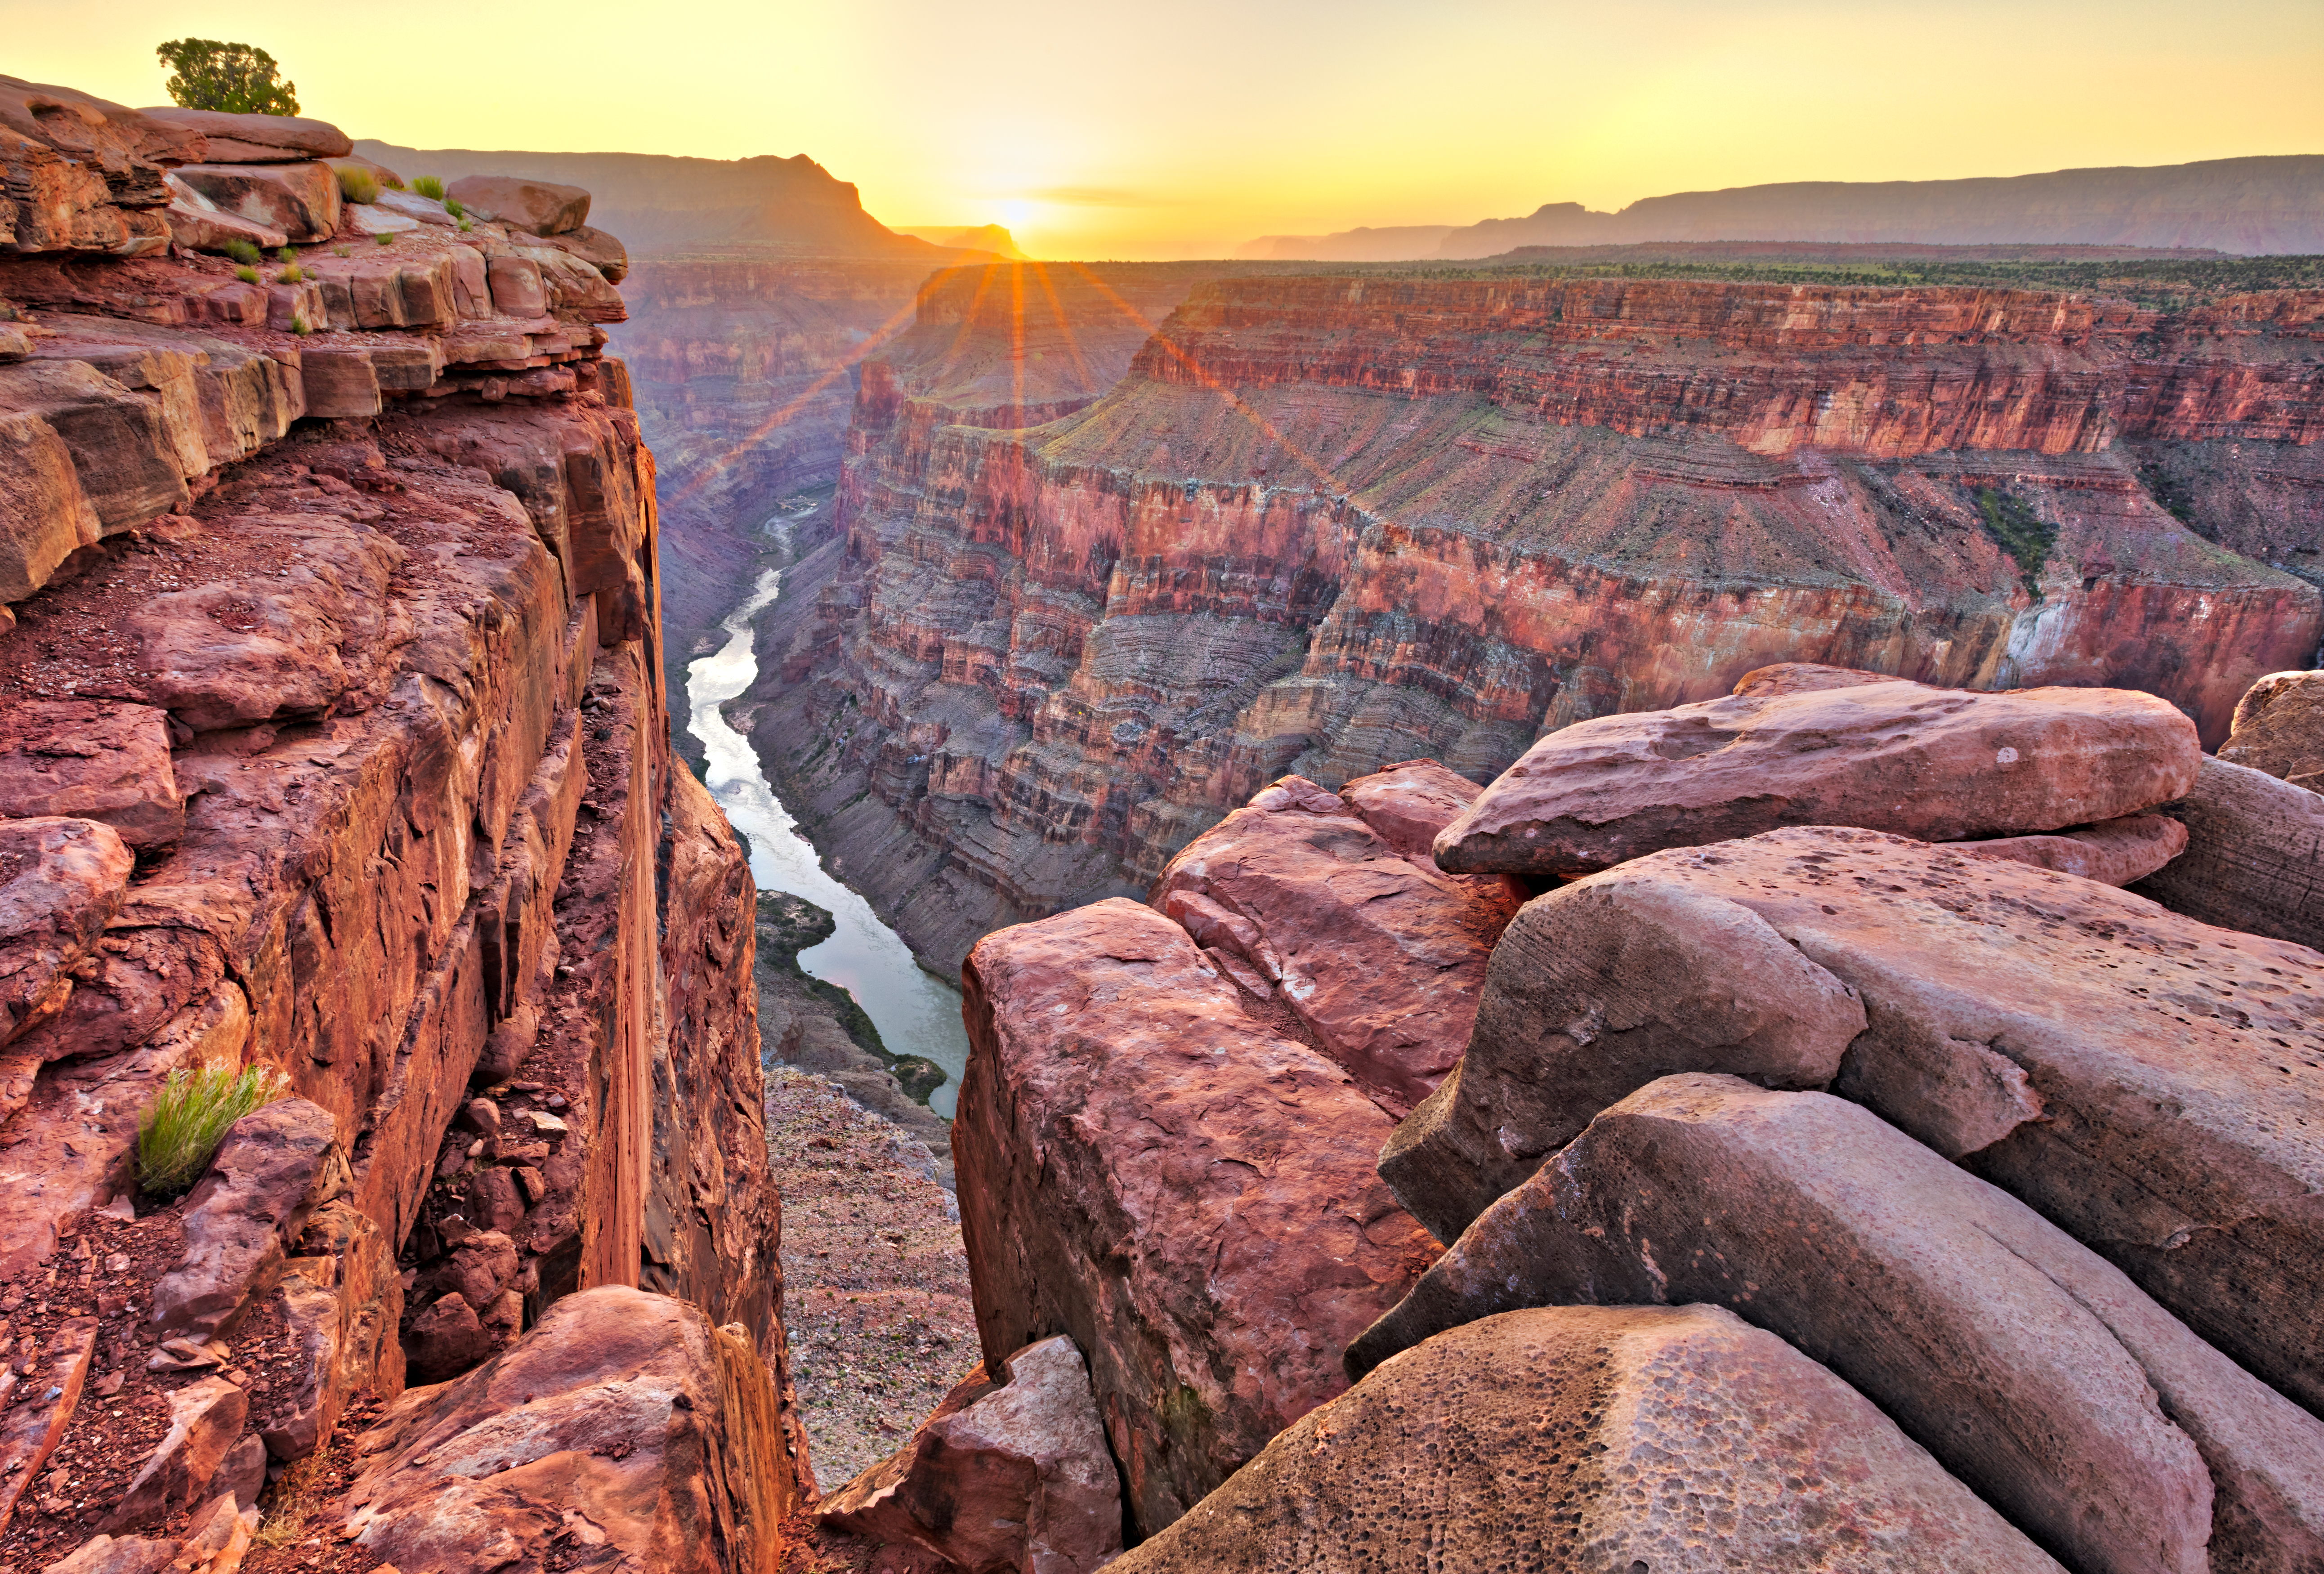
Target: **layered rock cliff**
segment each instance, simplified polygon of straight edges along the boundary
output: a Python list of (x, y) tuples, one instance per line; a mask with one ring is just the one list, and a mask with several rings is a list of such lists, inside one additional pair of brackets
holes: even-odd
[(945, 274), (923, 291), (916, 327), (864, 368), (839, 507), (846, 541), (811, 618), (796, 605), (763, 634), (759, 745), (817, 841), (939, 968), (995, 925), (1146, 887), (1186, 841), (1286, 769), (1333, 786), (1394, 759), (1430, 754), (1475, 780), (1498, 773), (1542, 732), (1599, 714), (1705, 699), (1770, 660), (1831, 660), (1964, 687), (2115, 683), (2172, 699), (2216, 741), (2254, 677), (2309, 660), (2323, 628), (2324, 516), (2314, 505), (2323, 296), (2293, 290), (2242, 296), (2170, 315), (2063, 292), (1650, 281), (1286, 276), (1200, 283), (1104, 393), (1101, 338), (1136, 333), (1108, 277), (1003, 267)]
[[(388, 1421), (440, 1439), (540, 1398), (537, 1443), (482, 1455), (415, 1503), (367, 1487), (364, 1544), (407, 1561), (519, 1546), (538, 1561), (579, 1511), (625, 1552), (686, 1547), (664, 1567), (763, 1567), (772, 1523), (813, 1486), (788, 1393), (777, 1197), (767, 1171), (752, 968), (754, 894), (743, 849), (700, 785), (672, 759), (660, 654), (654, 474), (620, 364), (599, 353), (622, 300), (597, 266), (512, 223), (405, 222), (340, 203), (336, 179), (256, 116), (235, 163), (161, 122), (62, 89), (0, 83), (10, 199), (63, 169), (14, 215), (0, 260), (0, 778), (1, 1064), (6, 1088), (0, 1274), (20, 1288), (101, 1256), (108, 1274), (23, 1309), (13, 1333), (78, 1367), (7, 1424), (13, 1474), (0, 1503), (10, 1559), (55, 1560), (97, 1529), (179, 1538), (224, 1558), (235, 1518), (186, 1520), (229, 1489), (245, 1508), (275, 1464), (346, 1456), (332, 1424), (357, 1399), (468, 1375), (448, 1397), (418, 1394)], [(279, 1077), (303, 1168), (228, 1162), (186, 1202), (139, 1192), (138, 1123), (171, 1075), (198, 1067)], [(247, 189), (234, 222), (322, 232), (258, 269), (210, 252), (235, 230), (182, 191), (206, 168)], [(658, 1372), (613, 1431), (606, 1393)]]

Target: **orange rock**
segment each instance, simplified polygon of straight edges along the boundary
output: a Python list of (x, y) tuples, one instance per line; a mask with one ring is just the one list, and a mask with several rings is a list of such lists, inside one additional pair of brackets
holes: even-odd
[(964, 1569), (1014, 1569), (1025, 1574), (1088, 1574), (1120, 1553), (1122, 1521), (1119, 1481), (1080, 1353), (1070, 1339), (1056, 1335), (1010, 1355), (995, 1381), (982, 1365), (951, 1392), (899, 1451), (825, 1498), (819, 1515), (825, 1524), (884, 1543), (908, 1542)]
[(63, 1008), (73, 987), (72, 969), (94, 949), (106, 923), (123, 904), (134, 860), (114, 829), (91, 820), (55, 816), (0, 821), (0, 1045), (5, 1045)]
[(683, 1302), (610, 1285), (565, 1297), (511, 1349), (452, 1384), (406, 1394), (364, 1438), (364, 1464), (337, 1511), (350, 1535), (374, 1556), (401, 1568), (483, 1574), (523, 1559), (546, 1564), (556, 1546), (670, 1574), (753, 1574), (772, 1565), (780, 1550), (778, 1527), (800, 1497), (784, 1459), (775, 1392), (755, 1351)]
[[(1201, 943), (1235, 953), (1260, 977), (1262, 991), (1281, 1003), (1392, 1117), (1400, 1118), (1437, 1086), (1465, 1050), (1489, 950), (1516, 907), (1497, 880), (1470, 881), (1442, 874), (1425, 854), (1407, 855), (1379, 834), (1343, 800), (1296, 776), (1270, 786), (1185, 848), (1166, 867), (1151, 895), (1152, 906), (1186, 924)], [(1409, 840), (1452, 795), (1443, 783), (1354, 786)]]
[(1856, 824), (1934, 842), (2059, 829), (2131, 815), (2186, 792), (2201, 756), (2194, 725), (2166, 702), (2121, 690), (2045, 688), (1985, 695), (1894, 680), (1805, 690), (1772, 688), (1669, 710), (1598, 718), (1547, 734), (1437, 838), (1436, 859), (1446, 869), (1566, 875), (1584, 874), (1666, 847), (1704, 845), (1789, 824)]
[(159, 846), (180, 840), (184, 826), (184, 803), (172, 774), (166, 714), (158, 709), (114, 702), (78, 701), (23, 701), (0, 705), (0, 816), (26, 817), (66, 815), (109, 824), (132, 846)]
[(1350, 1574), (1407, 1566), (1461, 1574), (1564, 1574), (1582, 1569), (1678, 1570), (1710, 1567), (1809, 1574), (2056, 1573), (2058, 1566), (1914, 1443), (1864, 1397), (1781, 1339), (1715, 1306), (1555, 1307), (1502, 1313), (1439, 1335), (1374, 1370), (1345, 1395), (1304, 1418), (1184, 1518), (1111, 1566), (1124, 1574)]
[(2220, 760), (2263, 771), (2313, 791), (2324, 792), (2324, 669), (2272, 674), (2256, 682), (2237, 704), (2228, 741), (2218, 750)]
[(580, 188), (516, 177), (480, 175), (456, 179), (446, 188), (446, 194), (482, 218), (504, 222), (512, 227), (549, 236), (571, 231), (586, 223), (591, 201), (590, 193)]
[(1999, 859), (2070, 874), (2116, 887), (2127, 886), (2156, 871), (2186, 849), (2189, 835), (2183, 824), (2164, 815), (2146, 813), (2052, 835), (2034, 835), (1950, 843), (1952, 850), (1975, 856)]
[(1085, 1351), (1109, 1441), (1124, 1472), (1131, 1524), (1151, 1534), (1250, 1459), (1283, 1427), (1345, 1387), (1339, 1353), (1361, 1325), (1401, 1294), (1438, 1248), (1392, 1201), (1370, 1166), (1390, 1122), (1335, 1063), (1245, 1014), (1240, 991), (1215, 974), (1183, 929), (1144, 906), (1117, 898), (986, 937), (964, 971), (972, 1052), (953, 1135), (964, 1229), (984, 1354), (991, 1363), (1051, 1333), (1065, 1332)]

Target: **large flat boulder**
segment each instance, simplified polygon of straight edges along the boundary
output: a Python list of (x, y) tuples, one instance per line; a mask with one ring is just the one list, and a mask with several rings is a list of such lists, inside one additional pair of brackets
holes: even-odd
[(2207, 758), (2190, 792), (2157, 810), (2186, 826), (2189, 842), (2183, 852), (2137, 885), (2138, 891), (2172, 909), (2208, 923), (2324, 949), (2324, 796), (2252, 767)]
[(339, 1509), (346, 1533), (376, 1558), (402, 1569), (480, 1574), (517, 1564), (547, 1569), (585, 1554), (590, 1566), (641, 1568), (675, 1574), (742, 1574), (773, 1566), (778, 1523), (797, 1505), (796, 1477), (784, 1462), (775, 1389), (766, 1366), (748, 1342), (684, 1302), (614, 1285), (566, 1295), (513, 1348), (454, 1383), (408, 1392), (363, 1439), (364, 1463)]
[(980, 1336), (988, 1362), (1061, 1331), (1084, 1351), (1113, 1453), (1124, 1469), (1130, 1523), (1149, 1533), (1171, 1521), (1259, 1452), (1277, 1432), (1347, 1385), (1340, 1358), (1348, 1340), (1400, 1296), (1438, 1249), (1381, 1185), (1370, 1163), (1391, 1122), (1336, 1063), (1256, 1018), (1179, 925), (1134, 901), (1113, 899), (986, 936), (963, 971), (972, 1051), (952, 1137)]
[(2235, 711), (2229, 740), (2218, 750), (2218, 759), (2263, 771), (2313, 791), (2324, 792), (2324, 669), (2275, 673), (2260, 678), (2244, 695)]
[(590, 193), (581, 188), (509, 176), (475, 175), (449, 183), (445, 194), (481, 218), (501, 222), (512, 227), (545, 236), (571, 232), (586, 223), (591, 201)]
[(1121, 1547), (1120, 1487), (1081, 1355), (1067, 1337), (1055, 1336), (1011, 1355), (994, 1377), (981, 1365), (948, 1395), (901, 1450), (822, 1501), (821, 1523), (883, 1545), (908, 1544), (964, 1569), (1011, 1569), (1025, 1574), (1088, 1574), (1118, 1555)]
[(1856, 1105), (1824, 1094), (1770, 1092), (1729, 1076), (1691, 1074), (1658, 1080), (1604, 1113), (1536, 1175), (1480, 1218), (1412, 1294), (1350, 1352), (1359, 1370), (1443, 1330), (1517, 1307), (1571, 1303), (1723, 1305), (1832, 1369), (2011, 1522), (2073, 1568), (2176, 1571), (2304, 1568), (2324, 1559), (2324, 1425), (2188, 1330), (2106, 1262), (2024, 1206)]
[(227, 162), (182, 165), (171, 172), (176, 179), (225, 212), (271, 230), (283, 232), (293, 244), (327, 240), (337, 230), (344, 203), (336, 173), (326, 162), (311, 161), (283, 163)]
[(1748, 692), (1669, 710), (1597, 718), (1545, 735), (1437, 839), (1436, 860), (1444, 869), (1572, 877), (1665, 848), (1702, 845), (1797, 824), (1853, 824), (1936, 842), (2057, 830), (2131, 815), (2183, 794), (2191, 785), (2201, 750), (2194, 723), (2165, 701), (2123, 689), (2044, 688), (1994, 693), (1940, 689), (1896, 679), (1804, 687), (1785, 684), (1779, 667), (1747, 678)]
[(1495, 955), (1471, 1048), (1457, 1074), (1399, 1128), (1381, 1167), (1412, 1210), (1448, 1239), (1626, 1093), (1667, 1072), (1713, 1070), (1782, 1088), (1830, 1086), (2010, 1192), (2112, 1260), (2198, 1331), (2308, 1405), (2324, 1411), (2324, 1330), (2280, 1312), (2324, 1290), (2324, 957), (2298, 946), (2211, 927), (2104, 885), (1868, 831), (1803, 827), (1639, 860), (1535, 899), (1512, 924)]
[(2055, 1571), (2059, 1566), (1934, 1461), (1861, 1395), (1780, 1339), (1712, 1305), (1674, 1307), (1547, 1307), (1492, 1316), (1441, 1334), (1385, 1363), (1341, 1397), (1303, 1419), (1186, 1516), (1111, 1566), (1121, 1574), (1362, 1574), (1386, 1569), (1425, 1569), (1443, 1574), (1567, 1574), (1572, 1570), (1752, 1570), (1835, 1574)]
[(242, 1118), (227, 1131), (206, 1174), (189, 1197), (183, 1214), (187, 1245), (183, 1261), (155, 1285), (146, 1318), (155, 1337), (182, 1335), (206, 1341), (238, 1321), (257, 1285), (279, 1270), (315, 1210), (347, 1190), (352, 1178), (330, 1114), (307, 1100), (292, 1098), (277, 1101)]
[(205, 143), (204, 160), (213, 164), (263, 164), (344, 158), (353, 152), (353, 142), (337, 127), (318, 120), (286, 115), (229, 113), (169, 106), (145, 108), (139, 112), (145, 120), (199, 135)]
[[(1508, 891), (1488, 878), (1446, 876), (1422, 852), (1407, 854), (1378, 833), (1342, 797), (1292, 776), (1269, 786), (1172, 858), (1152, 889), (1151, 905), (1185, 926), (1265, 1000), (1280, 1003), (1384, 1109), (1399, 1118), (1435, 1089), (1465, 1051), (1490, 949), (1517, 907)], [(1417, 793), (1407, 788), (1382, 815), (1399, 830), (1409, 821)]]
[(62, 1010), (74, 985), (73, 969), (95, 949), (106, 924), (125, 898), (134, 859), (115, 831), (92, 820), (54, 816), (0, 821), (0, 1046), (12, 1042)]
[(1961, 852), (2046, 869), (2117, 887), (2127, 886), (2156, 871), (2185, 850), (2189, 835), (2183, 824), (2164, 815), (2144, 813), (2062, 833), (2026, 835), (1948, 844)]
[(172, 771), (166, 713), (158, 708), (112, 701), (19, 701), (0, 704), (0, 817), (64, 815), (96, 820), (110, 825), (132, 846), (155, 846), (177, 842), (183, 833), (186, 810)]

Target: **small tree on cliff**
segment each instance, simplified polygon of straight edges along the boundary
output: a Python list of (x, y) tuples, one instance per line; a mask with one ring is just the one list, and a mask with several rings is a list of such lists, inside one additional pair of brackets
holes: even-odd
[(281, 81), (277, 62), (265, 51), (243, 43), (188, 38), (164, 42), (156, 51), (160, 61), (172, 69), (165, 87), (174, 103), (181, 107), (232, 113), (296, 116), (300, 107), (293, 83)]

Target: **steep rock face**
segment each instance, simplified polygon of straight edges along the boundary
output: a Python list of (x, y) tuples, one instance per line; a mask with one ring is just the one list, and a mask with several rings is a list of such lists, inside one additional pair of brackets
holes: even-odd
[(1197, 287), (1104, 398), (1076, 411), (1045, 345), (1031, 272), (1001, 269), (932, 281), (913, 331), (865, 367), (839, 505), (848, 544), (816, 610), (762, 652), (761, 752), (808, 810), (807, 827), (939, 966), (991, 925), (1148, 884), (1179, 847), (1268, 779), (1293, 770), (1330, 788), (1392, 759), (1426, 753), (1477, 780), (1499, 772), (1542, 732), (1597, 715), (1712, 697), (1770, 661), (1830, 661), (1960, 688), (2100, 684), (2149, 690), (2181, 706), (2214, 743), (2253, 677), (2312, 652), (2324, 622), (2315, 583), (2324, 524), (2307, 499), (2318, 428), (2319, 299), (2310, 291), (2243, 296), (2166, 318), (2121, 303), (2031, 291), (1298, 277), (1227, 280)]
[[(131, 1198), (136, 1122), (172, 1069), (256, 1066), (284, 1074), (334, 1159), (276, 1239), (219, 1256), (186, 1227), (203, 1307), (263, 1304), (251, 1326), (290, 1330), (266, 1365), (294, 1382), (224, 1426), (219, 1457), (169, 1489), (198, 1494), (233, 1461), (312, 1454), (355, 1391), (392, 1398), (404, 1376), (456, 1376), (579, 1291), (611, 1286), (701, 1322), (753, 1393), (727, 1443), (753, 1455), (755, 1515), (770, 1523), (811, 1487), (784, 1364), (777, 1198), (767, 1174), (752, 972), (754, 895), (742, 847), (699, 786), (671, 762), (660, 663), (654, 473), (618, 366), (597, 354), (622, 301), (595, 265), (498, 225), (476, 224), (308, 253), (305, 278), (255, 290), (196, 251), (79, 259), (44, 243), (1, 258), (0, 466), (30, 454), (42, 487), (10, 492), (0, 577), (0, 713), (23, 720), (0, 765), (1, 815), (40, 810), (99, 818), (0, 818), (5, 837), (40, 844), (8, 864), (0, 953), (37, 953), (5, 1000), (0, 1276), (27, 1275)], [(174, 1266), (142, 1259), (96, 1302), (91, 1337)], [(39, 1453), (122, 1419), (75, 1407), (77, 1377)], [(224, 1355), (190, 1347), (156, 1372), (214, 1372)], [(76, 1524), (68, 1504), (27, 1534), (51, 1541)], [(83, 126), (136, 126), (92, 109)]]

